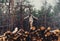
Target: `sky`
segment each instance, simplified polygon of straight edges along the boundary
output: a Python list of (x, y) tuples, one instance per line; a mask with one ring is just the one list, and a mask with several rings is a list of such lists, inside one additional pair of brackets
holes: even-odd
[[(29, 0), (29, 2), (35, 7), (33, 8), (40, 9), (41, 9), (41, 7), (45, 1), (45, 0)], [(58, 0), (46, 0), (47, 2), (48, 4), (52, 5), (53, 8), (56, 4), (57, 1), (58, 3)], [(15, 0), (18, 1), (19, 3), (19, 0)]]
[[(39, 9), (40, 9), (43, 4), (45, 1), (45, 0), (29, 0), (30, 1), (33, 6), (34, 4), (34, 8)], [(57, 4), (55, 3), (59, 1), (56, 0), (46, 0), (48, 2), (48, 4), (52, 5), (53, 7)]]

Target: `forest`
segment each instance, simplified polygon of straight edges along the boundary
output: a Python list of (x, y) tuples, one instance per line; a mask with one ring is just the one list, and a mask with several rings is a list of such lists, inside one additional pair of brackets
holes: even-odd
[[(28, 17), (25, 21), (24, 18), (30, 14), (31, 14), (37, 18), (39, 19), (37, 20), (34, 19), (34, 21), (33, 25), (37, 27), (37, 28), (41, 26), (45, 26), (46, 28), (49, 27), (54, 28), (52, 29), (60, 28), (60, 0), (58, 0), (58, 3), (57, 1), (54, 7), (53, 8), (51, 4), (50, 4), (46, 1), (44, 2), (40, 9), (36, 10), (38, 9), (34, 8), (34, 5), (30, 4), (30, 1), (26, 0), (24, 0), (20, 2), (16, 2), (15, 6), (14, 4), (14, 0), (5, 0), (7, 1), (2, 0), (1, 2), (0, 0), (0, 29), (3, 29), (1, 30), (0, 31), (2, 31), (4, 32), (0, 32), (3, 33), (8, 30), (12, 30), (11, 31), (15, 28), (14, 27), (24, 28), (25, 29), (24, 27), (28, 27), (29, 25), (28, 24)], [(23, 22), (26, 21), (27, 21), (27, 22)], [(24, 25), (24, 23), (25, 23), (25, 24)], [(4, 30), (5, 31), (3, 31), (3, 30)]]

